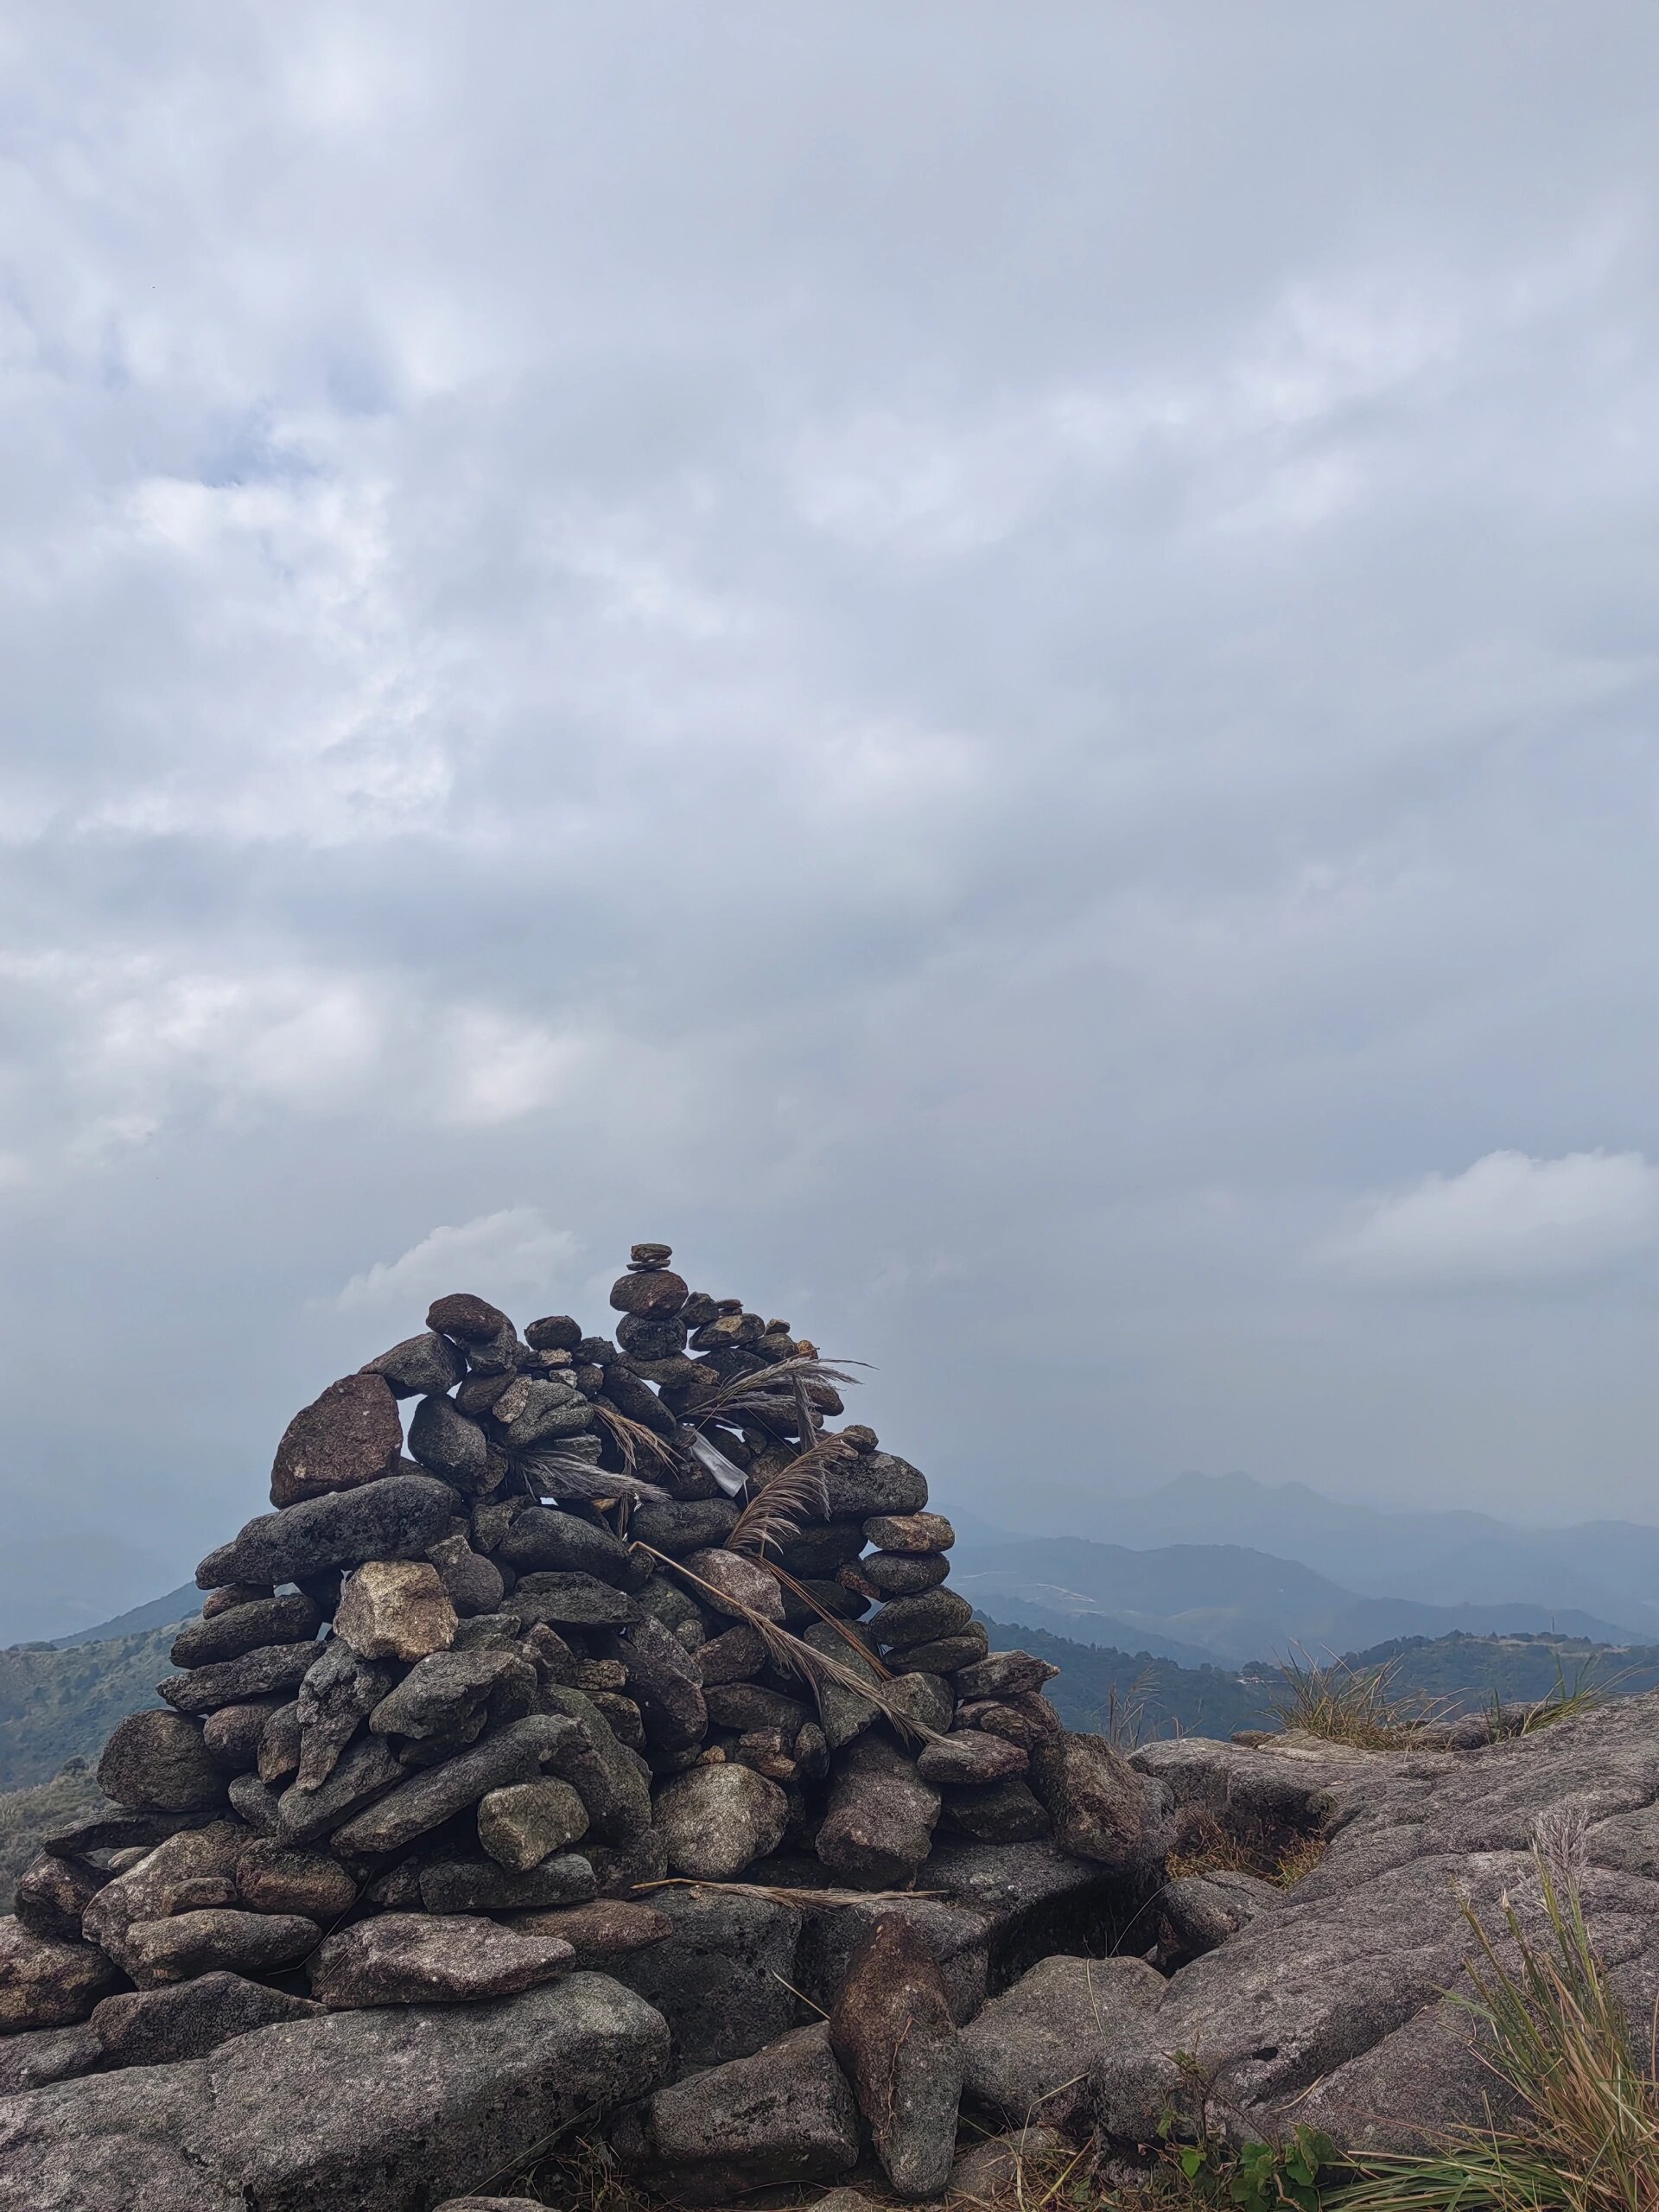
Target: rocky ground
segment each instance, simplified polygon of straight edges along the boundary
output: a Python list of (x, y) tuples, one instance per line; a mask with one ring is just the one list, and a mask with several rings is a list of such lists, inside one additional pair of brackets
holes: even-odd
[[(1363, 1752), (1289, 1736), (1256, 1748), (1190, 1738), (1109, 1762), (1144, 1812), (1140, 1844), (1160, 1855), (1175, 1833), (1271, 1851), (1300, 1834), (1326, 1839), (1319, 1863), (1288, 1889), (1233, 1870), (1157, 1878), (1146, 1859), (1079, 1860), (1046, 1840), (1001, 1847), (957, 1840), (935, 1849), (925, 1895), (852, 1898), (818, 1890), (817, 1861), (782, 1854), (739, 1884), (681, 1886), (601, 1907), (654, 1916), (638, 1950), (493, 2004), (328, 2012), (297, 1998), (264, 2015), (233, 1974), (104, 2000), (90, 2024), (54, 2031), (63, 2049), (92, 2036), (105, 2071), (28, 2090), (21, 2081), (50, 2057), (51, 2035), (14, 2037), (0, 2056), (22, 2092), (0, 2102), (0, 2206), (25, 2212), (426, 2211), (463, 2190), (505, 2189), (564, 2121), (601, 2109), (613, 2157), (636, 2185), (683, 2203), (721, 2203), (762, 2187), (830, 2185), (853, 2174), (924, 2202), (961, 2193), (965, 2145), (1033, 2124), (1131, 2152), (1175, 2112), (1243, 2141), (1306, 2121), (1353, 2149), (1410, 2145), (1438, 2126), (1478, 2119), (1497, 2088), (1456, 2000), (1471, 1941), (1465, 1907), (1494, 1924), (1507, 1897), (1527, 1913), (1536, 1901), (1535, 1843), (1575, 1860), (1592, 1935), (1635, 2019), (1659, 1999), (1659, 1697), (1642, 1697), (1512, 1741), (1460, 1751)], [(184, 2034), (199, 2045), (188, 2058), (151, 2063)], [(146, 2015), (162, 1997), (175, 2008), (164, 2026)]]

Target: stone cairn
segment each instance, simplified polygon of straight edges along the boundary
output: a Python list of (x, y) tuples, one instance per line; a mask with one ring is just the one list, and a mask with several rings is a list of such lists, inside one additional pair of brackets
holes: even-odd
[(439, 1298), (417, 1334), (330, 1385), (287, 1427), (271, 1470), (272, 1505), (199, 1567), (207, 1602), (175, 1642), (163, 1706), (120, 1721), (98, 1769), (111, 1810), (54, 1839), (19, 1885), (16, 1920), (0, 1923), (0, 2032), (108, 2021), (163, 1988), (227, 1973), (268, 1993), (269, 2013), (500, 1997), (664, 1938), (649, 1884), (765, 1882), (771, 1866), (815, 1859), (824, 1885), (880, 1894), (917, 1886), (937, 1834), (999, 1845), (1043, 1837), (1097, 1862), (1113, 1855), (1088, 1762), (1113, 1758), (1098, 1739), (1066, 1735), (1040, 1689), (1054, 1669), (1022, 1652), (993, 1654), (967, 1600), (947, 1586), (950, 1523), (929, 1508), (926, 1478), (859, 1423), (831, 1430), (848, 1378), (781, 1322), (687, 1288), (663, 1244), (639, 1244), (611, 1294), (615, 1342), (556, 1315), (524, 1330), (478, 1295)]

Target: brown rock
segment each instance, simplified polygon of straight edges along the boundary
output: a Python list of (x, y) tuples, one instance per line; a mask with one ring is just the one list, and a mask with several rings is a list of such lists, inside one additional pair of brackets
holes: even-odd
[(953, 1547), (956, 1535), (951, 1523), (941, 1515), (924, 1510), (899, 1515), (884, 1513), (866, 1520), (863, 1529), (868, 1541), (879, 1551), (910, 1555), (943, 1554)]
[(252, 1842), (236, 1861), (232, 1877), (239, 1899), (255, 1911), (280, 1915), (300, 1915), (326, 1925), (340, 1917), (354, 1904), (358, 1887), (346, 1870), (328, 1855), (286, 1846), (273, 1839)]
[(335, 1618), (335, 1632), (365, 1658), (414, 1661), (454, 1644), (458, 1618), (436, 1569), (427, 1560), (377, 1560), (365, 1562), (346, 1582)]
[(80, 1941), (84, 1910), (111, 1875), (83, 1859), (54, 1857), (42, 1853), (28, 1868), (16, 1883), (13, 1910), (29, 1933), (67, 1942)]
[(674, 1923), (664, 1913), (646, 1904), (616, 1897), (599, 1897), (588, 1904), (524, 1914), (511, 1923), (518, 1932), (562, 1939), (571, 1946), (575, 1967), (603, 1968), (607, 1961), (662, 1942), (674, 1931)]
[(181, 1912), (168, 1918), (132, 1923), (126, 1930), (124, 1956), (129, 1973), (141, 1988), (188, 1980), (221, 1969), (251, 1975), (276, 1972), (303, 1959), (318, 1942), (321, 1930), (312, 1920), (292, 1915), (275, 1916), (225, 1908), (210, 1908)]
[(96, 1773), (100, 1789), (116, 1803), (137, 1811), (179, 1812), (202, 1810), (224, 1802), (226, 1779), (204, 1743), (201, 1723), (178, 1713), (149, 1710), (128, 1715), (117, 1724), (104, 1748)]
[(554, 1779), (506, 1785), (489, 1792), (479, 1802), (477, 1821), (480, 1843), (498, 1864), (513, 1872), (524, 1872), (587, 1834), (589, 1817), (580, 1796), (568, 1783)]
[(891, 1914), (882, 1918), (855, 1952), (835, 1999), (829, 2023), (831, 2049), (853, 2087), (861, 2111), (870, 2126), (876, 2153), (893, 2189), (903, 2197), (923, 2198), (939, 2194), (949, 2174), (954, 2156), (963, 2060), (944, 1979), (926, 1942), (909, 1920)]
[(192, 1623), (181, 1630), (170, 1649), (173, 1665), (187, 1669), (236, 1659), (259, 1647), (311, 1641), (320, 1624), (320, 1611), (311, 1599), (298, 1592), (252, 1600)]
[(359, 1373), (336, 1381), (290, 1421), (279, 1444), (271, 1471), (271, 1503), (279, 1509), (329, 1492), (352, 1489), (391, 1472), (401, 1453), (402, 1430), (391, 1388), (380, 1375)]
[(120, 1978), (118, 1970), (102, 1951), (87, 1944), (35, 1935), (15, 1917), (0, 1918), (0, 2036), (67, 2026), (88, 2018), (98, 1999)]
[(663, 1319), (678, 1314), (689, 1296), (688, 1287), (680, 1276), (664, 1268), (626, 1274), (612, 1287), (608, 1301), (614, 1311), (645, 1318)]
[(573, 1351), (582, 1340), (584, 1332), (580, 1323), (569, 1315), (556, 1315), (542, 1318), (529, 1324), (524, 1332), (524, 1341), (534, 1350)]
[(779, 1582), (764, 1567), (740, 1554), (721, 1548), (696, 1551), (683, 1562), (688, 1573), (699, 1578), (694, 1592), (699, 1601), (721, 1613), (741, 1618), (746, 1611), (780, 1623), (784, 1618), (783, 1599)]
[(741, 1624), (705, 1641), (693, 1655), (693, 1663), (705, 1688), (750, 1680), (760, 1672), (766, 1661), (766, 1646), (757, 1630), (747, 1624)]
[(331, 2012), (384, 2005), (464, 2003), (515, 1993), (554, 1979), (569, 1970), (575, 1954), (563, 1940), (531, 1935), (467, 1916), (389, 1913), (365, 1921), (324, 1940), (311, 1963), (310, 1976), (314, 1993)]
[(1028, 1764), (1027, 1754), (1020, 1746), (999, 1736), (976, 1730), (962, 1730), (937, 1738), (924, 1745), (917, 1758), (917, 1768), (923, 1779), (936, 1785), (984, 1784), (1010, 1780), (1025, 1773)]
[(428, 1328), (468, 1343), (493, 1343), (503, 1332), (511, 1332), (512, 1324), (505, 1313), (480, 1297), (469, 1294), (452, 1294), (436, 1300), (429, 1308), (426, 1318)]

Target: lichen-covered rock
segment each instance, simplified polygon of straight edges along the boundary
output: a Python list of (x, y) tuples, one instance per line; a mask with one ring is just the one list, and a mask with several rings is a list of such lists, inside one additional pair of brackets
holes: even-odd
[(487, 1792), (479, 1803), (477, 1819), (479, 1839), (486, 1852), (508, 1871), (522, 1873), (587, 1834), (588, 1814), (576, 1791), (565, 1781), (548, 1779), (509, 1785)]
[(830, 2046), (854, 2088), (860, 2111), (870, 2127), (876, 2153), (893, 2188), (901, 2197), (925, 2198), (939, 2194), (952, 2167), (963, 2073), (963, 2054), (943, 1978), (928, 1947), (911, 1923), (897, 1916), (882, 1919), (854, 1954), (830, 2015)]
[(746, 2190), (832, 2178), (853, 2167), (859, 2150), (858, 2112), (853, 2092), (830, 2050), (826, 2027), (796, 2029), (747, 2057), (737, 2058), (658, 2092), (643, 2103), (625, 2108), (612, 2126), (612, 2147), (626, 2171), (683, 2204), (714, 2204)]
[(655, 1820), (664, 1836), (671, 1867), (677, 1873), (710, 1881), (733, 1879), (756, 1859), (774, 1850), (782, 1840), (789, 1821), (789, 1802), (783, 1790), (747, 1765), (729, 1763), (693, 1768), (664, 1784), (656, 1800)]
[(392, 1390), (382, 1376), (360, 1372), (335, 1382), (291, 1420), (281, 1440), (272, 1465), (270, 1500), (279, 1510), (323, 1494), (353, 1489), (391, 1472), (401, 1452), (402, 1432)]
[(203, 1810), (224, 1803), (226, 1779), (204, 1744), (200, 1722), (175, 1711), (147, 1710), (128, 1715), (117, 1724), (101, 1753), (97, 1772), (99, 1787), (114, 1803), (139, 1811), (185, 1812)]
[(1090, 2070), (1109, 2031), (1117, 2027), (1127, 2012), (1145, 2012), (1157, 2005), (1164, 1993), (1163, 1980), (1150, 1965), (1133, 1956), (1092, 1959), (1055, 1955), (1035, 1964), (1008, 1991), (990, 2001), (963, 2033), (963, 2089), (971, 2102), (1016, 2125), (1035, 2119), (1062, 2128), (1088, 2107)]
[(1160, 1866), (1174, 1840), (1168, 1791), (1135, 1771), (1125, 1758), (1099, 1737), (1067, 1732), (1040, 1746), (1031, 1758), (1031, 1785), (1052, 1817), (1056, 1839), (1065, 1851), (1111, 1867), (1128, 1876), (1144, 1878)]
[(14, 1916), (0, 1918), (0, 2037), (35, 2030), (61, 2028), (87, 2019), (96, 2002), (119, 1978), (118, 1970), (101, 1950), (89, 1944), (34, 1934)]
[(346, 1582), (335, 1618), (335, 1633), (365, 1659), (414, 1662), (453, 1645), (459, 1619), (435, 1567), (425, 1560), (372, 1560), (359, 1567)]
[(315, 1996), (331, 2011), (385, 2005), (465, 2003), (516, 1993), (564, 1974), (573, 1964), (573, 1948), (559, 1939), (531, 1935), (471, 1916), (388, 1912), (331, 1936), (318, 1947), (310, 1966), (310, 1980)]

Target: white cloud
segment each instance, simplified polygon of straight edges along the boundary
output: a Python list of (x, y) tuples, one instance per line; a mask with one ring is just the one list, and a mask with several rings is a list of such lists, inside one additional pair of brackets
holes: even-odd
[(1489, 1153), (1455, 1177), (1433, 1173), (1405, 1189), (1367, 1199), (1354, 1225), (1326, 1249), (1325, 1258), (1342, 1271), (1369, 1281), (1401, 1285), (1528, 1281), (1590, 1273), (1659, 1238), (1659, 1170), (1638, 1152), (1580, 1152), (1547, 1160), (1507, 1148)]
[(359, 1310), (394, 1305), (423, 1308), (437, 1297), (458, 1290), (471, 1290), (493, 1301), (521, 1294), (547, 1294), (570, 1274), (580, 1249), (578, 1240), (568, 1230), (553, 1227), (537, 1208), (506, 1208), (459, 1224), (437, 1226), (392, 1262), (378, 1262), (352, 1277), (332, 1301), (340, 1310)]

